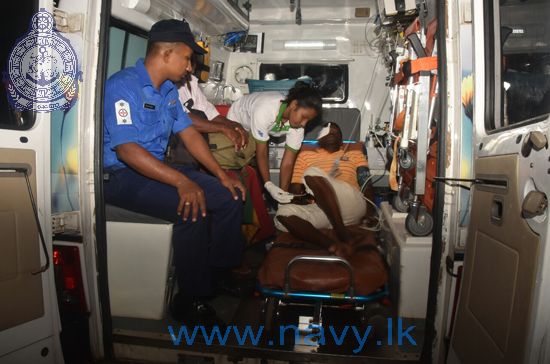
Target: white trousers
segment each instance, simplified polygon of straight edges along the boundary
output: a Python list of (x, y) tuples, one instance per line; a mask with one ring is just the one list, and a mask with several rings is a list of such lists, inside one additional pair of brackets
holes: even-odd
[[(365, 215), (367, 206), (362, 194), (359, 190), (347, 183), (330, 176), (322, 170), (316, 167), (310, 167), (305, 171), (304, 176), (320, 176), (326, 179), (332, 186), (335, 192), (340, 210), (343, 219), (344, 225), (352, 225), (360, 223), (362, 219)], [(278, 230), (287, 232), (287, 229), (278, 221), (277, 216), (297, 216), (309, 222), (318, 229), (323, 228), (333, 228), (328, 218), (317, 204), (302, 205), (292, 204), (280, 204), (274, 220), (275, 225)], [(307, 185), (304, 178), (303, 182), (306, 187), (306, 191), (312, 195), (312, 192)]]

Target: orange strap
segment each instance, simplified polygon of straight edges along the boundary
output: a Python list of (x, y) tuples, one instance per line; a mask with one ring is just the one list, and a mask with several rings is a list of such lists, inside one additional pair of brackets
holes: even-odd
[(390, 168), (389, 175), (389, 183), (390, 189), (394, 191), (398, 191), (397, 172), (397, 164), (398, 166), (397, 157), (397, 151), (398, 147), (401, 137), (397, 137), (395, 141), (394, 140), (393, 151), (393, 156)]
[(404, 124), (405, 116), (406, 109), (403, 109), (396, 117), (394, 123), (393, 128), (395, 132), (401, 132), (403, 129)]
[(413, 74), (417, 73), (421, 71), (429, 71), (437, 69), (437, 57), (435, 56), (433, 57), (424, 57), (413, 60), (410, 61), (411, 67), (411, 74)]
[[(393, 80), (393, 85), (400, 84), (405, 84), (404, 80), (408, 80), (408, 75), (418, 75), (419, 72), (424, 71), (429, 71), (436, 70), (438, 66), (438, 61), (436, 56), (432, 57), (424, 57), (413, 60), (403, 61), (401, 67), (400, 72), (394, 75)], [(419, 78), (415, 77), (415, 82), (417, 82)]]

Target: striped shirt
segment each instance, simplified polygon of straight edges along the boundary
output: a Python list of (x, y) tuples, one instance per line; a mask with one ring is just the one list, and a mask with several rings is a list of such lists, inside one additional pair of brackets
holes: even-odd
[(303, 178), (305, 170), (310, 167), (317, 167), (329, 174), (336, 160), (341, 158), (339, 162), (338, 173), (334, 178), (348, 183), (359, 190), (357, 179), (357, 167), (369, 166), (365, 156), (360, 150), (350, 150), (346, 151), (345, 156), (343, 150), (332, 153), (320, 148), (315, 150), (304, 150), (299, 153), (295, 164), (291, 183), (298, 183), (303, 184)]

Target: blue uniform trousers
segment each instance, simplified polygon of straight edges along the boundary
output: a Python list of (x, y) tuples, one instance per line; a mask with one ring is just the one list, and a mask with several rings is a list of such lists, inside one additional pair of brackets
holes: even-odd
[(200, 213), (196, 223), (190, 217), (185, 223), (177, 213), (179, 197), (175, 188), (143, 176), (129, 168), (123, 168), (111, 173), (108, 182), (104, 183), (105, 202), (129, 210), (173, 222), (173, 236), (174, 258), (179, 289), (183, 295), (191, 297), (208, 297), (214, 293), (216, 274), (220, 269), (238, 265), (241, 261), (245, 243), (241, 231), (242, 212), (243, 204), (242, 199), (234, 200), (229, 190), (220, 184), (218, 179), (189, 167), (175, 167), (204, 190), (207, 208), (207, 216), (203, 218)]

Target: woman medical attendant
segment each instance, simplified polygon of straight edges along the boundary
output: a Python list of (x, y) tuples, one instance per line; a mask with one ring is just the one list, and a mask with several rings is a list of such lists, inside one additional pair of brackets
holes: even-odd
[[(286, 97), (277, 92), (259, 92), (246, 95), (232, 104), (227, 116), (228, 119), (237, 121), (249, 132), (251, 137), (249, 142), (255, 142), (256, 158), (260, 174), (264, 182), (264, 186), (274, 199), (281, 203), (289, 203), (294, 195), (286, 192), (289, 187), (294, 164), (304, 136), (304, 128), (308, 122), (321, 114), (322, 108), (322, 100), (320, 95), (313, 87), (298, 81), (295, 86), (291, 89)], [(271, 135), (276, 137), (286, 135), (286, 143), (280, 169), (280, 188), (270, 181), (268, 158), (268, 148), (267, 143)]]

